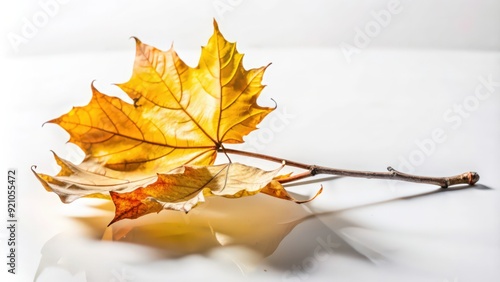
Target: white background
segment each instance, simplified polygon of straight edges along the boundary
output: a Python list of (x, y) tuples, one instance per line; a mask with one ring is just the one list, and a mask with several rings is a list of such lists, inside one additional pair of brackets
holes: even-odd
[[(500, 128), (497, 123), (500, 117), (500, 1), (401, 1), (397, 11), (360, 46), (356, 40), (386, 10), (390, 1), (166, 1), (75, 1), (57, 2), (48, 13), (38, 1), (1, 2), (1, 59), (0, 66), (3, 97), (1, 172), (13, 167), (19, 170), (18, 274), (14, 277), (1, 268), (2, 281), (32, 281), (39, 268), (38, 281), (154, 281), (210, 279), (261, 281), (454, 281), (497, 281), (500, 277), (500, 174)], [(58, 126), (41, 124), (89, 101), (91, 80), (104, 93), (124, 95), (111, 84), (126, 81), (130, 76), (135, 48), (131, 35), (165, 50), (173, 43), (182, 58), (194, 67), (201, 47), (211, 34), (213, 17), (228, 40), (238, 42), (238, 50), (244, 53), (246, 69), (273, 63), (266, 73), (260, 104), (273, 106), (272, 97), (279, 106), (240, 148), (309, 163), (352, 169), (382, 171), (389, 165), (417, 174), (443, 177), (471, 170), (481, 173), (479, 186), (445, 191), (426, 185), (346, 178), (328, 179), (289, 188), (306, 198), (322, 184), (326, 191), (312, 203), (301, 206), (261, 196), (238, 200), (213, 200), (186, 215), (167, 211), (130, 224), (136, 228), (119, 242), (109, 241), (110, 233), (126, 230), (128, 223), (105, 229), (112, 215), (109, 205), (83, 200), (64, 206), (54, 194), (45, 192), (29, 170), (34, 163), (40, 172), (57, 173), (50, 149), (73, 161), (82, 160), (79, 151), (65, 141), (69, 138)], [(249, 164), (270, 168), (275, 166), (250, 159), (239, 159)], [(1, 256), (5, 258), (6, 234), (2, 227)], [(435, 130), (443, 132), (440, 141), (430, 141)], [(357, 49), (354, 53), (341, 50), (346, 43)], [(223, 242), (229, 246), (215, 249), (213, 242)], [(23, 37), (22, 43), (12, 43), (14, 36)], [(481, 80), (494, 81), (487, 88)], [(3, 208), (6, 193), (0, 193)], [(29, 24), (36, 26), (27, 33)], [(482, 96), (475, 94), (479, 86)]]
[[(133, 36), (167, 46), (174, 41), (178, 48), (195, 49), (211, 33), (206, 23), (215, 18), (226, 24), (225, 33), (229, 36), (239, 36), (241, 45), (246, 47), (269, 48), (314, 47), (336, 47), (342, 42), (352, 43), (355, 27), (363, 29), (366, 23), (372, 19), (372, 14), (386, 8), (391, 1), (336, 1), (318, 0), (314, 1), (296, 0), (291, 1), (277, 0), (259, 1), (237, 0), (224, 0), (160, 1), (156, 0), (134, 1), (129, 0), (89, 1), (58, 0), (54, 6), (39, 4), (52, 2), (48, 0), (26, 0), (22, 1), (2, 1), (2, 8), (0, 12), (2, 37), (1, 41), (6, 49), (3, 53), (24, 55), (31, 54), (55, 54), (81, 52), (124, 50), (130, 49), (126, 39)], [(493, 0), (477, 0), (436, 1), (427, 0), (423, 1), (398, 1), (404, 12), (393, 17), (391, 26), (387, 28), (372, 42), (371, 47), (437, 49), (496, 50), (500, 48), (498, 17), (500, 2)], [(19, 45), (16, 53), (11, 46), (9, 34), (22, 35), (27, 21), (34, 24), (37, 31), (32, 33), (27, 29), (25, 38), (30, 42)], [(48, 10), (46, 20), (40, 13)]]

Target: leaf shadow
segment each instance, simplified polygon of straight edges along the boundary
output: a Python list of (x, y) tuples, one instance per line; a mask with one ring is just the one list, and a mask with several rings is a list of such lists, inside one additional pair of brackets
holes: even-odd
[(178, 257), (196, 253), (205, 253), (220, 246), (239, 245), (249, 247), (253, 251), (266, 256), (274, 252), (282, 238), (286, 236), (299, 222), (300, 218), (307, 216), (307, 211), (300, 206), (286, 201), (278, 201), (265, 195), (254, 195), (256, 196), (237, 199), (230, 199), (215, 197), (208, 198), (206, 203), (186, 214), (174, 211), (165, 211), (145, 217), (140, 220), (130, 220), (118, 222), (105, 231), (103, 239), (145, 245), (162, 250), (167, 257)]
[(128, 260), (127, 250), (134, 250), (134, 257), (141, 263), (148, 261), (160, 261), (183, 258), (192, 255), (211, 257), (220, 249), (230, 250), (229, 259), (241, 268), (251, 267), (273, 253), (280, 243), (308, 212), (303, 206), (287, 201), (281, 200), (262, 194), (258, 194), (254, 196), (235, 199), (212, 197), (207, 198), (207, 202), (202, 204), (187, 214), (177, 211), (163, 211), (157, 214), (150, 214), (134, 220), (122, 220), (106, 228), (113, 217), (114, 207), (110, 201), (97, 200), (92, 206), (96, 211), (96, 215), (70, 218), (82, 228), (78, 233), (68, 232), (56, 235), (47, 241), (42, 249), (42, 256), (35, 280), (49, 267), (62, 268), (73, 275), (83, 271), (87, 277), (93, 275), (95, 281), (109, 281), (104, 267), (114, 261)]
[[(372, 263), (379, 263), (385, 260), (384, 254), (369, 245), (361, 245), (343, 234), (342, 230), (349, 228), (368, 228), (344, 217), (346, 211), (398, 201), (415, 199), (441, 193), (470, 189), (491, 190), (488, 186), (480, 185), (433, 190), (429, 192), (349, 207), (341, 210), (312, 213), (307, 206), (312, 204), (300, 205), (259, 194), (254, 196), (237, 199), (210, 197), (206, 202), (187, 214), (175, 211), (164, 211), (157, 214), (151, 214), (135, 220), (124, 220), (106, 227), (113, 216), (113, 204), (108, 201), (102, 201), (92, 206), (100, 213), (94, 216), (73, 217), (74, 221), (79, 223), (85, 231), (76, 236), (64, 234), (59, 234), (48, 240), (42, 250), (42, 256), (35, 279), (48, 267), (62, 267), (73, 273), (84, 271), (87, 277), (93, 276), (100, 279), (105, 276), (105, 271), (98, 272), (113, 261), (130, 260), (122, 258), (121, 253), (133, 250), (136, 262), (141, 263), (180, 258), (195, 254), (209, 258), (219, 249), (240, 248), (246, 252), (230, 253), (231, 259), (240, 269), (252, 269), (255, 265), (264, 264), (279, 271), (289, 270), (310, 258), (333, 253)], [(82, 261), (82, 247), (91, 259)], [(312, 181), (325, 181), (325, 178)]]

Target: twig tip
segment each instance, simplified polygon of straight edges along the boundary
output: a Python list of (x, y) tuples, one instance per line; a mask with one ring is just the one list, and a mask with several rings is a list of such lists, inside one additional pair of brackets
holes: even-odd
[(468, 179), (469, 185), (473, 185), (477, 183), (479, 181), (480, 177), (478, 173), (476, 172), (469, 172), (468, 175)]

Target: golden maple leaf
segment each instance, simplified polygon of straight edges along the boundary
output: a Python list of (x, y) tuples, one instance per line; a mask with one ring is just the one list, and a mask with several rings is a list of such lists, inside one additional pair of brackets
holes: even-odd
[(187, 66), (172, 48), (167, 51), (161, 51), (136, 39), (136, 55), (132, 77), (128, 82), (118, 85), (135, 103), (131, 104), (117, 98), (102, 94), (92, 85), (92, 98), (88, 105), (74, 108), (66, 114), (49, 122), (61, 125), (70, 135), (70, 141), (82, 148), (86, 156), (82, 163), (76, 166), (56, 156), (56, 161), (63, 167), (57, 176), (35, 173), (46, 189), (57, 193), (66, 203), (82, 196), (107, 195), (107, 191), (130, 191), (149, 181), (158, 173), (165, 173), (184, 165), (213, 165), (218, 150), (225, 143), (243, 143), (243, 137), (255, 129), (257, 125), (273, 108), (259, 106), (256, 101), (264, 87), (261, 82), (266, 67), (247, 70), (242, 66), (243, 54), (237, 53), (236, 44), (225, 40), (214, 20), (214, 32), (207, 44), (202, 50), (198, 66), (194, 68)]
[(131, 192), (123, 193), (111, 192), (111, 197), (116, 206), (115, 217), (110, 224), (125, 218), (137, 218), (146, 214), (160, 211), (164, 209), (178, 210), (186, 212), (190, 211), (199, 202), (203, 202), (205, 197), (213, 195), (233, 198), (238, 197), (254, 195), (271, 182), (276, 174), (281, 168), (271, 171), (264, 171), (258, 168), (236, 163), (225, 164), (210, 166), (183, 166), (173, 170), (166, 174), (158, 174), (157, 181), (143, 188), (139, 188)]
[(230, 198), (236, 198), (254, 195), (260, 192), (275, 197), (299, 203), (305, 203), (313, 199), (322, 192), (321, 188), (314, 197), (304, 201), (298, 201), (291, 197), (281, 184), (276, 180), (287, 177), (275, 176), (284, 165), (272, 171), (265, 171), (258, 168), (237, 163), (208, 166), (183, 166), (175, 169), (166, 174), (159, 174), (157, 180), (143, 188), (142, 187), (126, 193), (110, 192), (111, 196), (116, 208), (114, 218), (110, 224), (126, 218), (134, 219), (150, 213), (159, 212), (164, 209), (188, 212), (200, 202), (204, 202), (206, 196), (220, 196)]
[(243, 143), (243, 137), (255, 129), (257, 124), (274, 109), (258, 106), (257, 99), (263, 87), (261, 82), (265, 67), (245, 71), (242, 65), (243, 55), (237, 52), (235, 43), (226, 42), (214, 21), (214, 33), (202, 51), (199, 64), (195, 69), (186, 65), (172, 48), (167, 51), (161, 51), (136, 39), (136, 56), (132, 77), (128, 82), (117, 85), (134, 100), (134, 106), (118, 98), (106, 96), (92, 86), (93, 97), (89, 104), (83, 107), (74, 108), (68, 113), (49, 122), (58, 124), (68, 131), (71, 137), (69, 141), (81, 147), (89, 158), (109, 169), (120, 171), (165, 172), (184, 164), (197, 164), (208, 165), (213, 163), (218, 149), (225, 143)]

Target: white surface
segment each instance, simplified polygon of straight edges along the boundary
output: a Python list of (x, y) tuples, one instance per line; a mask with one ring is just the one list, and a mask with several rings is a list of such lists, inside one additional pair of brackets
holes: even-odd
[[(326, 180), (289, 189), (309, 195), (323, 183), (326, 192), (306, 207), (263, 199), (231, 200), (225, 219), (229, 233), (239, 232), (240, 215), (250, 222), (250, 239), (239, 233), (240, 243), (256, 253), (233, 248), (209, 249), (202, 243), (214, 239), (207, 230), (197, 232), (201, 211), (180, 218), (179, 229), (187, 222), (191, 232), (183, 246), (176, 245), (171, 237), (166, 238), (164, 247), (149, 247), (151, 239), (146, 235), (131, 245), (98, 241), (112, 215), (88, 207), (85, 201), (68, 205), (61, 204), (56, 195), (45, 192), (28, 169), (36, 163), (40, 171), (57, 172), (49, 150), (53, 149), (64, 157), (76, 160), (80, 157), (72, 147), (63, 145), (68, 136), (56, 126), (40, 124), (69, 110), (71, 106), (85, 104), (90, 98), (89, 82), (98, 77), (97, 85), (102, 91), (119, 93), (110, 83), (128, 80), (133, 52), (131, 47), (129, 52), (35, 57), (7, 60), (4, 68), (15, 74), (4, 82), (4, 92), (12, 93), (2, 114), (3, 152), (2, 172), (9, 166), (20, 170), (19, 183), (19, 273), (14, 281), (27, 281), (32, 278), (40, 262), (50, 261), (47, 257), (54, 256), (53, 265), (44, 270), (37, 281), (104, 281), (111, 281), (117, 275), (128, 275), (131, 281), (160, 281), (177, 278), (191, 281), (198, 277), (242, 278), (250, 280), (318, 281), (332, 276), (339, 280), (412, 281), (496, 281), (500, 277), (499, 210), (499, 151), (500, 131), (497, 123), (500, 113), (499, 87), (455, 129), (441, 117), (445, 111), (474, 93), (479, 77), (492, 75), (494, 81), (500, 81), (499, 53), (463, 52), (412, 52), (369, 50), (363, 54), (363, 63), (346, 65), (340, 54), (326, 49), (304, 50), (247, 50), (245, 65), (254, 68), (272, 59), (273, 64), (265, 76), (268, 86), (263, 92), (261, 104), (271, 104), (270, 96), (278, 102), (278, 109), (262, 124), (261, 129), (249, 136), (256, 141), (244, 148), (300, 161), (345, 168), (383, 171), (387, 165), (400, 166), (400, 157), (407, 158), (418, 148), (413, 142), (429, 138), (435, 128), (442, 128), (447, 137), (414, 171), (418, 174), (445, 176), (472, 170), (481, 173), (480, 186), (433, 194), (436, 188), (424, 185), (398, 183), (394, 185), (378, 180), (344, 179)], [(274, 253), (267, 257), (265, 249), (256, 248), (255, 243), (266, 244), (281, 240), (279, 223), (312, 213), (327, 213), (298, 223), (281, 242)], [(315, 256), (319, 241), (333, 241), (332, 254)], [(281, 126), (277, 121), (284, 111), (290, 115), (288, 124)], [(192, 252), (197, 249), (194, 254), (171, 258), (171, 248), (183, 254)], [(181, 52), (182, 56), (195, 60), (197, 52)], [(179, 219), (179, 215), (163, 213), (158, 218)], [(253, 159), (243, 159), (251, 164), (261, 165)], [(212, 204), (215, 212), (222, 207)]]
[[(356, 1), (334, 0), (193, 0), (145, 0), (141, 1), (127, 0), (89, 0), (85, 1), (65, 0), (26, 0), (22, 1), (0, 1), (1, 34), (0, 47), (5, 47), (4, 53), (9, 55), (52, 54), (78, 52), (122, 50), (129, 49), (125, 39), (134, 36), (155, 44), (175, 42), (178, 48), (197, 48), (211, 32), (208, 22), (215, 18), (225, 27), (225, 34), (247, 40), (240, 40), (241, 46), (264, 48), (303, 47), (338, 47), (342, 42), (352, 44), (357, 33), (356, 29), (366, 30), (376, 18), (385, 18), (379, 32), (376, 27), (372, 27), (377, 36), (368, 44), (372, 47), (399, 48), (425, 48), (483, 50), (500, 50), (500, 2), (495, 0), (451, 0), (446, 1), (422, 0), (372, 0)], [(17, 40), (9, 39), (15, 35), (22, 37), (22, 43), (16, 45)], [(389, 7), (396, 7), (393, 13), (387, 14)]]
[[(438, 193), (433, 186), (349, 178), (331, 179), (288, 188), (305, 196), (313, 194), (322, 183), (324, 193), (305, 207), (261, 196), (237, 200), (213, 200), (185, 215), (168, 211), (149, 217), (134, 224), (161, 223), (161, 228), (151, 229), (136, 227), (122, 242), (100, 241), (110, 233), (105, 227), (113, 215), (98, 203), (82, 200), (69, 205), (62, 204), (55, 194), (47, 193), (28, 169), (35, 163), (42, 172), (57, 173), (50, 150), (77, 162), (82, 156), (73, 146), (64, 144), (68, 136), (55, 125), (40, 126), (46, 121), (67, 112), (72, 106), (86, 104), (90, 98), (90, 81), (97, 79), (96, 86), (105, 93), (123, 95), (112, 83), (125, 82), (130, 76), (134, 53), (133, 42), (125, 38), (147, 31), (148, 23), (134, 24), (136, 33), (123, 28), (124, 35), (106, 42), (112, 46), (119, 41), (124, 51), (88, 52), (103, 49), (59, 37), (44, 36), (51, 28), (78, 21), (63, 13), (25, 47), (36, 50), (62, 45), (53, 55), (25, 56), (36, 52), (22, 52), (1, 62), (3, 109), (0, 113), (2, 137), (0, 172), (13, 167), (19, 169), (19, 273), (13, 277), (0, 268), (0, 281), (32, 281), (38, 268), (42, 270), (37, 281), (192, 281), (196, 280), (301, 281), (498, 281), (500, 277), (500, 146), (500, 86), (495, 85), (491, 94), (461, 116), (445, 114), (456, 105), (472, 101), (481, 76), (500, 83), (500, 52), (473, 50), (463, 51), (412, 49), (376, 49), (377, 41), (397, 41), (391, 33), (405, 25), (393, 24), (348, 63), (339, 48), (284, 48), (264, 49), (252, 48), (252, 35), (231, 30), (234, 23), (245, 26), (236, 16), (245, 13), (237, 9), (221, 21), (220, 28), (229, 40), (238, 41), (246, 69), (272, 63), (266, 72), (261, 104), (273, 105), (272, 97), (279, 106), (246, 141), (240, 148), (308, 163), (351, 169), (382, 171), (389, 165), (418, 174), (438, 176), (452, 175), (471, 170), (481, 173), (480, 185)], [(212, 13), (208, 12), (201, 31), (196, 27), (186, 31), (186, 37), (164, 38), (155, 31), (147, 42), (166, 50), (173, 39), (182, 58), (192, 65), (196, 64), (200, 46), (209, 38)], [(441, 130), (446, 138), (425, 156), (417, 144), (431, 137), (435, 130)], [(95, 40), (107, 37), (108, 29), (87, 28), (82, 13), (82, 28), (76, 33)], [(420, 154), (424, 157), (411, 168), (402, 164)], [(248, 164), (270, 167), (275, 165), (242, 158)], [(231, 246), (213, 249), (215, 238)], [(479, 46), (489, 46), (488, 39), (478, 30), (474, 36), (486, 40)], [(5, 231), (2, 227), (0, 250), (5, 251)], [(83, 53), (72, 53), (64, 48), (73, 44)], [(292, 40), (283, 32), (276, 42)], [(486, 16), (478, 25), (488, 25), (492, 18)], [(430, 43), (433, 35), (416, 34)], [(354, 25), (349, 27), (347, 40), (354, 35)], [(5, 207), (5, 193), (0, 193), (1, 206)], [(366, 6), (367, 20), (372, 6)], [(289, 11), (272, 8), (278, 14)]]

